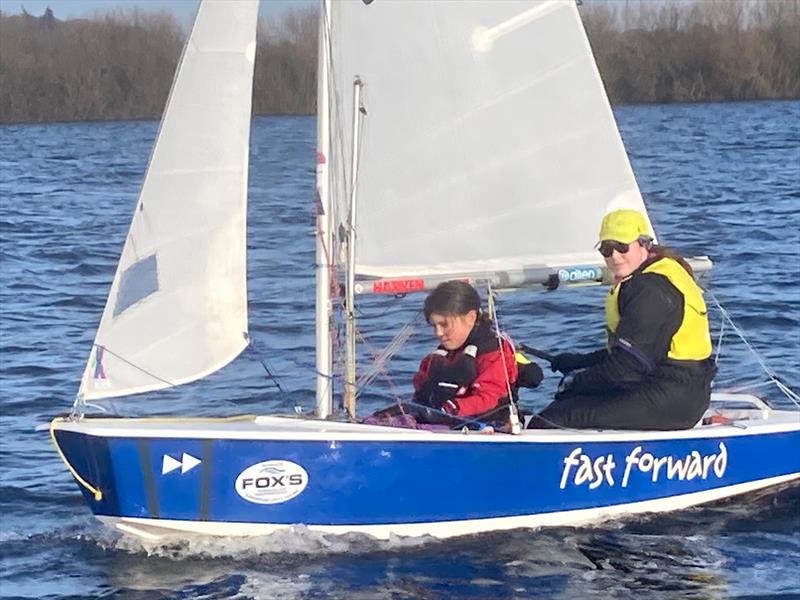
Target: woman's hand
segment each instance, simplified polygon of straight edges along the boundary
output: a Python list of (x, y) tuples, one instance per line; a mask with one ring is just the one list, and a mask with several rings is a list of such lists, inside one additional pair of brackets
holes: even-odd
[(553, 356), (550, 360), (550, 367), (553, 372), (559, 371), (560, 372), (566, 374), (577, 369), (583, 368), (586, 358), (585, 354), (573, 353), (563, 353)]
[(571, 389), (573, 381), (573, 375), (565, 375), (561, 380), (559, 384), (556, 392), (554, 398), (558, 400), (567, 396), (571, 394)]

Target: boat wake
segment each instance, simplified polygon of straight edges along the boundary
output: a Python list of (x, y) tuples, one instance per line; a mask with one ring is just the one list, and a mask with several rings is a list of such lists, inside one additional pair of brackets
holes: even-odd
[[(396, 553), (408, 549), (435, 553), (443, 549), (450, 552), (462, 545), (465, 550), (485, 544), (495, 545), (510, 538), (530, 547), (542, 543), (549, 553), (556, 552), (559, 544), (568, 538), (579, 538), (585, 541), (610, 535), (627, 534), (638, 536), (683, 536), (686, 531), (694, 531), (701, 535), (723, 532), (733, 535), (755, 530), (787, 532), (785, 528), (800, 528), (795, 518), (800, 510), (800, 484), (790, 483), (777, 488), (761, 490), (701, 507), (694, 507), (668, 514), (648, 515), (610, 520), (594, 527), (570, 528), (556, 528), (551, 536), (546, 530), (522, 529), (501, 533), (478, 534), (443, 540), (428, 536), (392, 536), (388, 539), (378, 539), (368, 535), (356, 533), (337, 534), (315, 531), (300, 525), (266, 535), (249, 537), (189, 536), (151, 540), (118, 533), (95, 523), (87, 530), (87, 524), (81, 523), (62, 530), (62, 536), (74, 540), (89, 540), (104, 550), (175, 560), (227, 558), (242, 561), (273, 556), (283, 559), (350, 555), (367, 555), (386, 552)], [(591, 563), (595, 554), (581, 552)]]
[[(424, 597), (425, 590), (467, 589), (479, 597), (523, 597), (534, 589), (551, 597), (605, 598), (630, 596), (632, 590), (675, 594), (685, 597), (746, 592), (755, 580), (763, 592), (780, 595), (790, 589), (800, 545), (791, 535), (800, 531), (800, 485), (785, 485), (780, 488), (755, 492), (714, 504), (664, 514), (614, 520), (595, 527), (572, 528), (520, 529), (439, 540), (431, 537), (377, 539), (364, 535), (319, 533), (300, 525), (268, 535), (241, 538), (196, 536), (155, 542), (120, 534), (82, 514), (51, 530), (33, 533), (22, 521), (5, 527), (0, 537), (2, 554), (15, 557), (13, 571), (19, 574), (38, 571), (44, 557), (55, 573), (63, 573), (77, 562), (102, 565), (101, 587), (83, 590), (88, 598), (100, 589), (134, 597), (176, 597), (160, 595), (166, 590), (180, 590), (181, 597), (205, 597), (242, 599), (320, 597), (345, 593), (348, 598)], [(64, 579), (52, 576), (46, 584), (59, 589)]]
[(95, 540), (102, 548), (136, 554), (179, 560), (183, 558), (232, 558), (244, 560), (267, 555), (293, 556), (355, 554), (369, 554), (375, 552), (404, 550), (442, 542), (430, 536), (411, 537), (393, 536), (387, 540), (378, 539), (368, 535), (355, 533), (341, 534), (324, 533), (310, 530), (304, 526), (299, 525), (267, 535), (246, 537), (192, 536), (150, 540), (106, 531)]

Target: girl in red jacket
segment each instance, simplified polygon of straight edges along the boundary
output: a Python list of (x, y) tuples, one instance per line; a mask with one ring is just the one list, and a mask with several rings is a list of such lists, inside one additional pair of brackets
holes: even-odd
[[(414, 393), (412, 402), (401, 404), (381, 410), (366, 419), (366, 423), (404, 427), (457, 427), (471, 421), (503, 426), (507, 424), (509, 417), (509, 398), (514, 396), (519, 375), (513, 345), (505, 337), (499, 336), (488, 316), (481, 312), (479, 294), (470, 284), (455, 280), (439, 284), (425, 300), (423, 312), (440, 343), (437, 349), (422, 359), (418, 372), (413, 377)], [(535, 387), (542, 380), (542, 372), (534, 362), (525, 364), (524, 387)]]
[(414, 392), (413, 402), (460, 417), (487, 419), (493, 421), (505, 421), (511, 391), (515, 388), (518, 373), (512, 344), (494, 330), (491, 320), (481, 312), (479, 295), (475, 289), (466, 282), (454, 280), (439, 284), (425, 300), (423, 312), (440, 344), (437, 349), (422, 359), (418, 372), (413, 377)]

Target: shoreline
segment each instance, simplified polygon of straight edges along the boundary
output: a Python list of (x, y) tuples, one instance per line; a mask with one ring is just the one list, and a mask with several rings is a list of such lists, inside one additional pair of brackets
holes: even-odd
[[(783, 102), (787, 103), (800, 102), (800, 96), (790, 98), (763, 98), (723, 100), (672, 101), (668, 102), (633, 102), (612, 104), (612, 109), (630, 107), (678, 106), (683, 105), (689, 106), (718, 104), (722, 105), (733, 104), (779, 103)], [(49, 125), (94, 124), (140, 122), (160, 122), (162, 116), (154, 117), (110, 118), (97, 118), (78, 120), (51, 120), (29, 121), (0, 121), (0, 127)], [(295, 118), (316, 117), (316, 113), (261, 113), (252, 115), (252, 119), (263, 118), (273, 118), (278, 117)]]

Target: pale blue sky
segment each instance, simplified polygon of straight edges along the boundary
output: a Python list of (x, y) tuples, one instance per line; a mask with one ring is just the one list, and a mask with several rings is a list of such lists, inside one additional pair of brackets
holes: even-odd
[[(181, 23), (189, 23), (196, 12), (197, 0), (0, 0), (0, 8), (6, 14), (19, 14), (23, 6), (30, 15), (40, 16), (48, 6), (52, 9), (55, 17), (62, 20), (70, 18), (88, 16), (95, 12), (103, 13), (113, 8), (138, 7), (145, 10), (168, 10), (174, 13)], [(293, 7), (302, 7), (315, 6), (315, 0), (261, 0), (260, 15), (265, 16), (279, 14)]]

